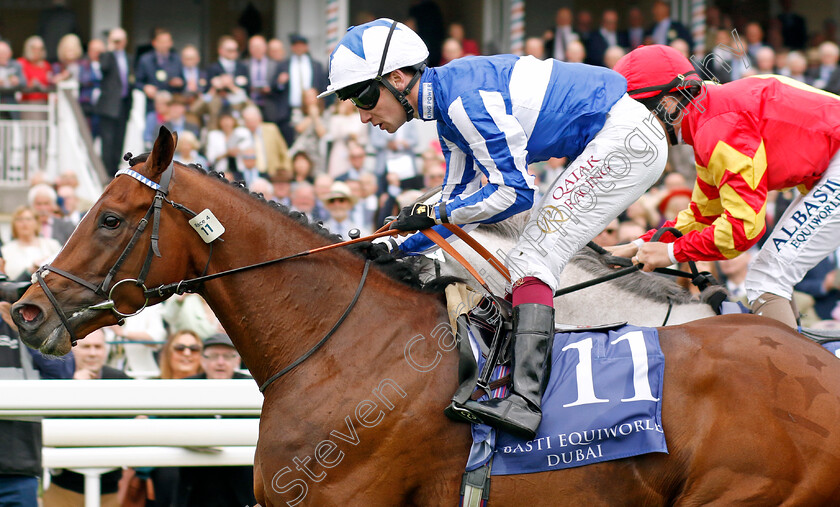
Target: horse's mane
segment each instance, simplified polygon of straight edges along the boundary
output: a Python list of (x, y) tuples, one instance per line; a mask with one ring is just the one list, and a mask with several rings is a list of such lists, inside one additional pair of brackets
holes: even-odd
[[(615, 287), (656, 302), (680, 304), (686, 304), (691, 302), (693, 298), (692, 294), (687, 291), (671, 279), (659, 275), (644, 273), (638, 271), (609, 281)], [(590, 248), (583, 248), (575, 254), (571, 261), (581, 268), (590, 273), (595, 277), (605, 276), (614, 272), (615, 268), (608, 266), (602, 256)]]
[[(222, 173), (207, 171), (198, 164), (184, 164), (176, 162), (185, 168), (196, 171), (219, 182), (227, 184), (239, 190), (300, 225), (333, 243), (339, 242), (343, 240), (342, 236), (330, 232), (321, 221), (311, 221), (306, 214), (292, 209), (275, 201), (267, 201), (261, 193), (250, 192), (243, 181), (229, 182)], [(373, 265), (391, 278), (414, 289), (434, 293), (442, 293), (448, 284), (461, 279), (454, 277), (446, 277), (434, 280), (424, 284), (420, 279), (420, 275), (423, 265), (420, 258), (411, 257), (398, 261), (393, 257), (379, 258)], [(150, 153), (145, 153), (134, 157), (127, 157), (131, 166), (145, 162)], [(366, 258), (362, 246), (354, 244), (345, 249), (360, 257)]]

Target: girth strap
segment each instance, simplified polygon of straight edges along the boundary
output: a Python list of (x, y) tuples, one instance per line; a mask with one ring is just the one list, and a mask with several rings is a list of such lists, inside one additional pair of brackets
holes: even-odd
[(490, 481), (492, 462), (492, 457), (487, 463), (471, 471), (467, 471), (463, 474), (460, 493), (461, 499), (459, 505), (461, 507), (484, 507), (488, 504), (490, 489)]

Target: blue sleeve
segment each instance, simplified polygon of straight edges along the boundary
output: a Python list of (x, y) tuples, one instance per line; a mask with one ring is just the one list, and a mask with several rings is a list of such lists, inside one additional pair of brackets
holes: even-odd
[(32, 358), (33, 366), (39, 372), (42, 379), (72, 379), (75, 371), (75, 361), (72, 351), (62, 357), (49, 357), (45, 356), (38, 351), (27, 347), (27, 350)]
[(447, 132), (446, 137), (442, 132), (439, 138), (446, 164), (446, 171), (442, 188), (441, 201), (447, 203), (448, 209), (451, 198), (466, 193), (473, 193), (481, 187), (481, 173), (475, 169), (475, 164), (473, 158), (465, 153), (455, 142), (448, 137), (456, 138), (455, 132)]
[[(417, 232), (409, 237), (399, 245), (399, 250), (406, 255), (418, 255), (438, 247), (427, 237), (421, 233)], [(446, 239), (453, 234), (448, 229), (442, 226), (434, 226), (433, 229)]]
[[(480, 90), (460, 96), (448, 108), (449, 124), (459, 140), (456, 144), (464, 155), (464, 166), (476, 166), (487, 178), (488, 184), (469, 193), (458, 193), (457, 188), (452, 191), (453, 198), (446, 205), (450, 222), (458, 224), (475, 223), (494, 223), (532, 208), (535, 190), (534, 177), (527, 172), (527, 137), (522, 127), (509, 111), (509, 107), (501, 93)], [(446, 185), (462, 185), (466, 183), (467, 172), (460, 174), (453, 172), (452, 157), (457, 154), (450, 148), (451, 153), (448, 161)]]

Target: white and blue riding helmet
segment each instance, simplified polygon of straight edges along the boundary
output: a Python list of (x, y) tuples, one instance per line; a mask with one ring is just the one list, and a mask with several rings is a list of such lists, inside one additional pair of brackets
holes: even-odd
[[(382, 18), (365, 24), (348, 28), (347, 32), (330, 55), (329, 68), (329, 84), (326, 91), (320, 94), (319, 99), (336, 92), (341, 100), (353, 100), (354, 104), (361, 109), (371, 109), (375, 106), (379, 93), (379, 84), (385, 86), (403, 106), (409, 118), (413, 117), (414, 111), (404, 97), (419, 79), (425, 66), (425, 62), (429, 55), (428, 49), (422, 39), (412, 30), (403, 24), (387, 18)], [(383, 76), (394, 70), (413, 66), (417, 71), (408, 86), (402, 91), (396, 90)]]

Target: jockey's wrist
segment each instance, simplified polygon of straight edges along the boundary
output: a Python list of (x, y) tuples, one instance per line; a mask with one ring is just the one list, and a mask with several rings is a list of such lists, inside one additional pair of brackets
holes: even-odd
[(375, 239), (372, 243), (377, 244), (381, 244), (385, 245), (391, 254), (399, 248), (399, 243), (392, 237), (383, 237)]
[(677, 264), (678, 262), (675, 256), (674, 251), (674, 243), (668, 243), (667, 246), (667, 250), (669, 258), (672, 264)]
[(446, 202), (441, 202), (434, 207), (435, 221), (437, 225), (449, 223), (449, 219), (448, 214), (446, 208)]
[(634, 244), (637, 248), (640, 247), (645, 244), (645, 241), (641, 238), (637, 238), (637, 239), (632, 241), (631, 244)]

